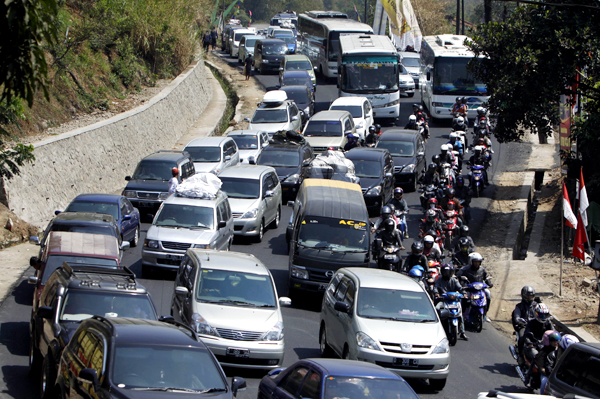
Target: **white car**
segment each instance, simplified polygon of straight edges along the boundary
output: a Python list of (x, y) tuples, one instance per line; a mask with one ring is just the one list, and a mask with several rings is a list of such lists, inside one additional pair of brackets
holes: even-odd
[(400, 64), (399, 85), (400, 93), (405, 94), (409, 97), (413, 97), (415, 93), (415, 82), (412, 76), (404, 66)]
[(332, 352), (345, 359), (366, 361), (380, 365), (404, 378), (428, 378), (431, 388), (438, 391), (444, 389), (449, 371), (450, 361), (450, 349), (448, 340), (435, 307), (429, 296), (422, 286), (407, 276), (392, 271), (376, 269), (354, 267), (338, 269), (326, 289), (323, 299), (320, 317), (319, 343), (322, 357), (328, 357)]
[(223, 366), (228, 366), (258, 369), (270, 369), (282, 366), (284, 355), (284, 326), (280, 306), (291, 306), (291, 300), (285, 296), (279, 298), (273, 278), (267, 267), (258, 259), (252, 255), (243, 253), (189, 249), (181, 263), (175, 281), (175, 288), (172, 299), (171, 312), (175, 319), (191, 327)]
[(189, 153), (194, 165), (196, 173), (210, 172), (218, 175), (222, 171), (227, 168), (238, 164), (240, 156), (237, 145), (233, 139), (229, 137), (225, 137), (213, 136), (194, 139), (189, 142), (183, 150)]
[(230, 52), (230, 56), (233, 57), (238, 58), (240, 42), (243, 36), (254, 36), (255, 32), (251, 30), (245, 29), (239, 29), (234, 31), (232, 36), (230, 39), (230, 44), (229, 48)]
[(353, 118), (357, 134), (359, 135), (361, 141), (364, 141), (369, 127), (374, 124), (372, 106), (367, 97), (353, 97), (341, 97), (336, 99), (331, 105), (329, 109), (332, 110), (342, 110), (350, 112)]
[(270, 31), (270, 33), (269, 37), (273, 38), (277, 35), (288, 36), (295, 37), (294, 33), (292, 29), (287, 29), (279, 27), (276, 27)]
[(235, 141), (239, 151), (239, 164), (243, 163), (247, 164), (254, 163), (264, 148), (269, 145), (269, 136), (267, 132), (254, 130), (236, 130), (228, 133), (226, 137), (230, 137)]
[(265, 131), (270, 134), (283, 130), (301, 131), (302, 127), (302, 120), (300, 112), (294, 101), (287, 99), (287, 92), (280, 90), (276, 90), (265, 93), (263, 100), (258, 106), (251, 118), (244, 118), (249, 122), (248, 129)]
[(241, 39), (239, 44), (238, 55), (238, 63), (243, 63), (248, 55), (253, 56), (254, 54), (254, 45), (258, 39), (263, 39), (265, 36), (257, 35), (244, 35)]
[(401, 57), (401, 63), (407, 70), (414, 80), (415, 86), (417, 89), (419, 86), (420, 64), (420, 53), (412, 52), (400, 52)]

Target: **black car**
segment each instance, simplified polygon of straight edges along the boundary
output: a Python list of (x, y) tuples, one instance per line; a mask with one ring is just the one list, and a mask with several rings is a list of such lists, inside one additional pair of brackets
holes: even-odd
[(29, 362), (30, 372), (36, 373), (41, 365), (41, 397), (49, 397), (52, 393), (53, 382), (56, 378), (57, 365), (63, 350), (71, 338), (81, 321), (96, 315), (129, 317), (152, 320), (157, 320), (158, 316), (150, 295), (145, 288), (136, 282), (134, 273), (127, 268), (118, 270), (89, 265), (69, 264), (65, 262), (62, 267), (58, 268), (49, 278), (41, 294), (39, 307), (32, 313), (30, 323), (30, 349)]
[(600, 343), (584, 342), (570, 344), (565, 352), (560, 356), (551, 374), (548, 379), (545, 395), (552, 395), (558, 397), (564, 397), (568, 394), (579, 395), (575, 397), (600, 398)]
[(154, 215), (162, 203), (168, 196), (169, 181), (172, 177), (172, 169), (175, 167), (179, 169), (179, 182), (195, 174), (194, 166), (190, 156), (186, 151), (181, 151), (161, 150), (142, 159), (138, 164), (132, 176), (126, 176), (125, 178), (128, 182), (122, 194), (130, 200), (134, 207), (138, 208), (142, 217), (150, 215)]
[(213, 355), (199, 339), (196, 333), (188, 327), (173, 321), (166, 322), (117, 317), (109, 318), (95, 316), (82, 322), (61, 356), (58, 375), (53, 388), (58, 398), (120, 398), (195, 398), (203, 396), (218, 399), (229, 399), (235, 397), (238, 391), (246, 387), (245, 379), (233, 377), (231, 386), (228, 386), (225, 374)]
[(359, 148), (357, 147), (345, 153), (346, 157), (354, 163), (356, 176), (360, 178), (360, 183), (367, 208), (370, 214), (377, 215), (381, 214), (381, 208), (393, 197), (394, 181), (394, 162), (388, 150), (381, 148)]
[(415, 191), (420, 175), (424, 172), (426, 160), (424, 143), (422, 137), (417, 131), (411, 130), (406, 130), (392, 129), (385, 132), (381, 135), (376, 146), (378, 148), (382, 148), (387, 149), (393, 158), (395, 182), (399, 184), (408, 184), (411, 191)]
[(260, 39), (255, 42), (254, 64), (254, 68), (256, 72), (264, 73), (268, 70), (277, 71), (284, 56), (289, 53), (288, 46), (283, 40), (275, 39)]
[(284, 203), (295, 198), (302, 181), (303, 172), (309, 165), (314, 156), (313, 148), (305, 141), (300, 143), (292, 141), (284, 142), (271, 142), (270, 145), (264, 148), (257, 161), (257, 165), (265, 165), (274, 167), (281, 183), (282, 189), (282, 199)]
[(295, 102), (297, 106), (302, 112), (302, 118), (303, 126), (314, 113), (314, 105), (315, 101), (311, 90), (307, 86), (303, 85), (292, 85), (280, 87), (280, 90), (287, 92), (287, 97)]

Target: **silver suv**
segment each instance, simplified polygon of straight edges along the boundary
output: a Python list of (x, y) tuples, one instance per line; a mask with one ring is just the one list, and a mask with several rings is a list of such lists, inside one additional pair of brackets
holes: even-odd
[(260, 130), (268, 132), (271, 135), (278, 131), (283, 130), (302, 131), (302, 117), (303, 111), (300, 111), (293, 100), (287, 99), (287, 93), (279, 90), (266, 93), (266, 97), (276, 95), (281, 95), (281, 101), (272, 101), (268, 102), (263, 100), (258, 106), (251, 119), (245, 118), (249, 122), (248, 129), (253, 130)]
[(194, 165), (195, 173), (208, 172), (218, 174), (225, 169), (239, 163), (239, 152), (236, 142), (230, 137), (204, 137), (191, 140), (186, 146), (184, 150), (189, 153)]
[(222, 182), (221, 190), (227, 193), (232, 210), (234, 221), (234, 235), (253, 236), (257, 242), (262, 241), (264, 231), (267, 226), (274, 228), (278, 227), (281, 216), (282, 190), (277, 174), (273, 167), (261, 165), (238, 165), (222, 172), (219, 176)]
[(148, 230), (142, 251), (142, 271), (144, 275), (148, 274), (152, 268), (162, 268), (177, 269), (180, 264), (187, 249), (194, 248), (229, 250), (233, 237), (233, 221), (231, 209), (227, 196), (224, 192), (219, 191), (215, 199), (204, 199), (180, 197), (176, 194), (172, 195), (163, 203)]

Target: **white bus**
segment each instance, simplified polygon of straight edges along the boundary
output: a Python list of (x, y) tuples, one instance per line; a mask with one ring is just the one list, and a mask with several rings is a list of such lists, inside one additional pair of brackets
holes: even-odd
[(399, 102), (400, 98), (399, 83), (399, 56), (395, 46), (387, 36), (379, 35), (345, 35), (340, 37), (339, 48), (339, 55), (337, 60), (338, 72), (338, 97), (360, 96), (367, 97), (370, 101), (373, 108), (373, 118), (391, 118), (395, 119), (399, 117)]
[(312, 63), (323, 76), (330, 78), (337, 76), (337, 55), (339, 48), (339, 35), (363, 33), (368, 34), (373, 34), (373, 29), (368, 25), (349, 19), (347, 15), (336, 11), (311, 11), (304, 14), (300, 14), (298, 18), (298, 44), (299, 52), (308, 56)]
[(420, 83), (419, 87), (423, 104), (429, 112), (432, 118), (443, 119), (452, 119), (451, 110), (455, 101), (456, 97), (467, 97), (469, 110), (468, 116), (472, 118), (476, 117), (476, 108), (483, 105), (489, 98), (485, 84), (473, 76), (466, 68), (469, 61), (473, 60), (474, 54), (463, 44), (467, 36), (457, 35), (440, 35), (436, 36), (427, 36), (423, 37), (421, 49), (421, 62)]

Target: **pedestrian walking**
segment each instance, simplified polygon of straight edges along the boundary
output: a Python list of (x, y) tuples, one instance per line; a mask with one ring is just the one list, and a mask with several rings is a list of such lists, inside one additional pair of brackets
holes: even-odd
[(249, 54), (248, 53), (244, 63), (244, 73), (246, 77), (246, 80), (250, 80), (249, 79), (251, 75), (251, 71), (253, 62), (252, 56)]
[(210, 31), (210, 35), (212, 50), (214, 50), (216, 49), (218, 34), (216, 27), (213, 26), (211, 32)]
[(209, 49), (210, 41), (211, 41), (210, 36), (210, 32), (206, 32), (203, 37), (203, 47), (206, 53)]
[(177, 167), (173, 167), (175, 168), (172, 168), (172, 175), (173, 177), (169, 180), (168, 185), (169, 188), (168, 191), (169, 194), (173, 194), (175, 191), (179, 183), (178, 174), (179, 176), (179, 171)]

